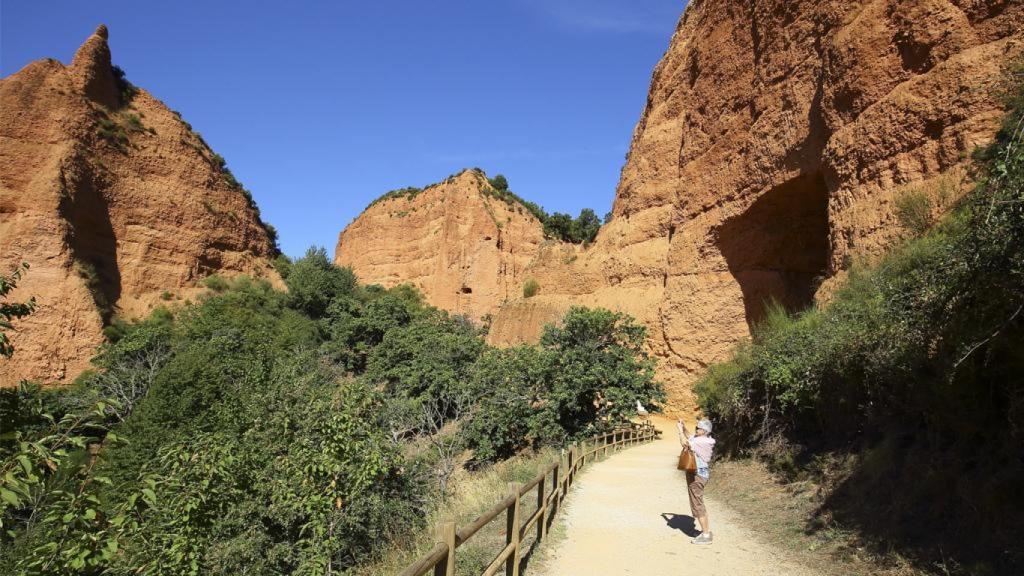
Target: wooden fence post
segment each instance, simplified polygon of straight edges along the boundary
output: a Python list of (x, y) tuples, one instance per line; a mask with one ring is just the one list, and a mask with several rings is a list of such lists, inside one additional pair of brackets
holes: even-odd
[(574, 442), (572, 449), (573, 455), (573, 462), (571, 478), (571, 484), (575, 482), (576, 477), (579, 466), (580, 455), (579, 444)]
[(550, 515), (553, 518), (557, 513), (560, 506), (560, 489), (561, 484), (559, 476), (559, 471), (561, 467), (562, 458), (559, 454), (558, 461), (554, 464), (552, 479), (552, 489), (553, 493), (551, 502), (552, 508)]
[(455, 576), (455, 570), (456, 526), (454, 522), (440, 522), (437, 527), (437, 541), (443, 543), (448, 547), (447, 557), (435, 566), (434, 571), (434, 576)]
[(542, 474), (538, 484), (537, 493), (538, 525), (536, 538), (539, 543), (546, 537), (547, 527), (546, 519), (548, 516), (548, 511), (545, 500), (545, 484), (546, 474)]
[(512, 550), (506, 562), (506, 576), (519, 576), (520, 544), (521, 530), (520, 507), (520, 492), (521, 484), (512, 481), (508, 486), (511, 493), (514, 497), (514, 502), (509, 509), (507, 518), (506, 545), (512, 544)]
[(566, 488), (564, 494), (568, 494), (568, 489), (572, 482), (573, 462), (574, 453), (573, 452), (573, 447), (570, 445), (567, 452), (567, 465), (565, 473), (565, 484)]

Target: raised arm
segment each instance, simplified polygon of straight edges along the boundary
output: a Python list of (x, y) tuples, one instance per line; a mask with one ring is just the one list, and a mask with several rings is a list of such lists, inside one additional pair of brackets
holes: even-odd
[(685, 448), (689, 446), (688, 439), (690, 435), (682, 419), (679, 419), (676, 424), (677, 431), (679, 439), (681, 446)]

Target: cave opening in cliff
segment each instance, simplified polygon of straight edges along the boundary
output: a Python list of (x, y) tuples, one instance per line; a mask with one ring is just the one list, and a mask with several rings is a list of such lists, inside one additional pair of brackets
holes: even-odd
[(751, 329), (763, 318), (768, 304), (775, 301), (792, 313), (813, 305), (816, 290), (827, 271), (830, 251), (828, 215), (828, 188), (821, 173), (802, 175), (773, 188), (761, 196), (744, 213), (726, 220), (717, 230), (717, 246), (727, 262), (729, 270), (741, 288), (747, 324)]

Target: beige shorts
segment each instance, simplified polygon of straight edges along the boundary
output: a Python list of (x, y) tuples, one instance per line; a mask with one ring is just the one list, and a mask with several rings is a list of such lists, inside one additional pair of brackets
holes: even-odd
[(687, 473), (686, 477), (687, 479), (688, 491), (691, 509), (692, 514), (694, 518), (699, 518), (707, 515), (706, 509), (704, 503), (704, 489), (707, 482), (707, 479), (692, 473)]

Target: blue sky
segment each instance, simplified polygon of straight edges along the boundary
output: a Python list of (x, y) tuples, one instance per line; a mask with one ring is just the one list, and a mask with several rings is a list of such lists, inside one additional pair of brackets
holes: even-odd
[(590, 0), (268, 1), (0, 0), (0, 74), (7, 76), (33, 60), (49, 56), (68, 63), (76, 48), (101, 23), (108, 24), (114, 62), (126, 70), (128, 78), (183, 114), (254, 195), (266, 219), (279, 229), (283, 251), (294, 257), (315, 243), (332, 250), (338, 234), (369, 202), (389, 189), (437, 181), (463, 168), (477, 166), (507, 176), (514, 191), (551, 211), (576, 212), (588, 206), (602, 214), (609, 210), (632, 131), (644, 105), (653, 67), (662, 55), (686, 2), (679, 0)]

